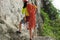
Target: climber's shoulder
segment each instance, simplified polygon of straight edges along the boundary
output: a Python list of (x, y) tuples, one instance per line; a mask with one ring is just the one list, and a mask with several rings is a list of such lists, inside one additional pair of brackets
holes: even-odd
[(26, 8), (22, 8), (22, 14), (25, 14)]
[(28, 2), (27, 7), (29, 6), (32, 7), (32, 6), (36, 8), (37, 8), (37, 6), (31, 3), (29, 3)]

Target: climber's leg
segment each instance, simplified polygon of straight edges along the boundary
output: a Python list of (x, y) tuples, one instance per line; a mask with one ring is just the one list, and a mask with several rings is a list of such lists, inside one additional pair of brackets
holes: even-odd
[(33, 30), (29, 29), (30, 35), (30, 40), (32, 40), (32, 31)]
[(21, 25), (22, 23), (20, 21), (19, 28), (19, 32), (21, 32)]
[(26, 28), (29, 29), (29, 18), (30, 20), (29, 16), (26, 16), (26, 24), (27, 24)]
[(32, 39), (34, 36), (34, 29), (29, 29), (30, 35), (30, 40), (32, 40)]
[(21, 26), (22, 28), (21, 24), (25, 24), (26, 22), (24, 17), (19, 24), (19, 29), (18, 27), (19, 31), (17, 31), (17, 33), (21, 33)]
[(18, 29), (20, 30), (16, 31), (16, 33), (21, 33), (21, 22), (20, 21), (19, 27)]
[(19, 30), (21, 33), (21, 24), (25, 24), (26, 23), (25, 19), (26, 21), (25, 16), (21, 21), (19, 25)]
[(29, 29), (29, 22), (25, 23), (28, 25), (26, 27), (28, 31)]

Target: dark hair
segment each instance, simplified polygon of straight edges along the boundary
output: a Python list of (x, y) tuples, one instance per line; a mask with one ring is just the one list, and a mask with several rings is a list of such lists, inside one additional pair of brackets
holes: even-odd
[(23, 8), (25, 8), (27, 6), (27, 2), (24, 2), (24, 4)]

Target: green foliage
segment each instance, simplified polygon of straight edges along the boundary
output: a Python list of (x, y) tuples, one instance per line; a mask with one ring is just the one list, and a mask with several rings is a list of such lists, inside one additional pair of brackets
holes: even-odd
[[(44, 24), (43, 31), (43, 35), (48, 36), (50, 36), (56, 39), (56, 40), (60, 40), (60, 10), (58, 10), (52, 5), (51, 1), (43, 0), (43, 7), (41, 9), (41, 15), (42, 15), (44, 20), (43, 20), (44, 22), (43, 26)], [(49, 3), (46, 5), (46, 4), (48, 1)]]
[(52, 1), (47, 0), (43, 0), (43, 7), (45, 12), (49, 15), (49, 19), (51, 20), (55, 20), (56, 18), (57, 13), (58, 13), (56, 8), (55, 8), (51, 2)]
[(56, 36), (56, 40), (60, 40), (60, 19), (56, 19), (52, 24), (51, 26), (54, 28), (52, 30), (54, 34)]
[(48, 14), (43, 11), (43, 9), (41, 9), (41, 14), (43, 15), (44, 19), (44, 24), (43, 31), (43, 35), (48, 36), (55, 37), (55, 35), (54, 35), (52, 30), (52, 26), (50, 26), (50, 21), (52, 20), (49, 20), (49, 18)]
[(44, 24), (43, 31), (43, 35), (48, 36), (54, 37), (56, 40), (60, 40), (60, 19), (58, 18), (54, 20), (51, 20), (50, 21), (49, 16), (42, 8), (41, 10), (41, 14), (43, 15), (44, 19)]

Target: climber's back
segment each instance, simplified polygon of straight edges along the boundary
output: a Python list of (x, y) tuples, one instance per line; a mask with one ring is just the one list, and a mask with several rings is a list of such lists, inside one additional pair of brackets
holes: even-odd
[(29, 24), (30, 28), (31, 28), (35, 27), (36, 19), (36, 15), (35, 17), (36, 11), (36, 6), (31, 3), (28, 3), (27, 6), (27, 10), (29, 14)]
[(27, 6), (27, 10), (29, 14), (30, 15), (34, 15), (36, 11), (36, 6), (30, 3), (28, 3)]

